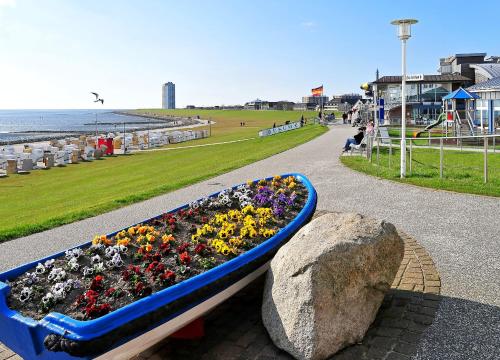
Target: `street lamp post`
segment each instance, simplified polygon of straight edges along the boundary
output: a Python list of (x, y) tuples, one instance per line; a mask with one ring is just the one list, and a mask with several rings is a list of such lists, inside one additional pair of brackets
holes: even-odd
[(417, 20), (413, 19), (399, 19), (391, 22), (392, 25), (398, 25), (398, 36), (402, 42), (402, 80), (401, 99), (402, 103), (401, 108), (402, 113), (401, 120), (401, 160), (400, 177), (405, 179), (406, 175), (406, 42), (411, 36), (411, 25), (417, 23)]

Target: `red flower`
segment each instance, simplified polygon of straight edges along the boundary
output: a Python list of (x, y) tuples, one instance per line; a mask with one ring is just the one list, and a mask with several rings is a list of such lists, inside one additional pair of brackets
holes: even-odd
[(155, 271), (156, 266), (158, 265), (158, 261), (153, 261), (146, 269), (147, 272), (151, 272)]
[(122, 273), (122, 278), (124, 281), (128, 281), (130, 277), (131, 274), (130, 273), (128, 270), (124, 270)]
[(176, 218), (175, 217), (172, 217), (168, 218), (168, 224), (171, 225), (175, 225), (176, 221)]
[(190, 244), (186, 242), (182, 244), (178, 247), (177, 246), (177, 251), (178, 253), (182, 253), (186, 251), (188, 248)]
[(109, 288), (109, 289), (105, 291), (105, 295), (106, 297), (110, 297), (114, 295), (116, 291), (116, 289), (114, 288)]
[(168, 243), (162, 243), (159, 247), (160, 249), (164, 254), (169, 252), (170, 250), (170, 244)]
[(165, 269), (165, 265), (163, 263), (159, 263), (156, 268), (155, 270), (157, 274), (158, 273), (163, 272)]
[(158, 262), (162, 259), (162, 255), (158, 252), (156, 252), (153, 256), (152, 254), (152, 259), (157, 262)]
[(195, 247), (195, 250), (194, 250), (196, 254), (201, 254), (206, 249), (206, 245), (205, 245), (201, 243), (199, 244)]
[(142, 282), (138, 282), (136, 285), (134, 290), (136, 294), (139, 294), (144, 288), (144, 284)]
[(99, 275), (93, 279), (91, 284), (90, 289), (96, 291), (102, 291), (103, 289), (103, 277)]
[(85, 309), (85, 313), (87, 317), (92, 319), (100, 317), (104, 315), (105, 315), (111, 311), (111, 307), (109, 304), (105, 303), (106, 304), (97, 305), (93, 304), (86, 307)]
[(203, 216), (201, 220), (203, 224), (204, 223), (208, 223), (209, 220), (207, 216)]
[(182, 264), (189, 265), (191, 260), (191, 258), (187, 252), (184, 252), (180, 254), (179, 257)]
[(175, 278), (176, 276), (174, 272), (170, 270), (167, 270), (159, 276), (160, 281), (165, 284), (171, 284), (175, 282)]

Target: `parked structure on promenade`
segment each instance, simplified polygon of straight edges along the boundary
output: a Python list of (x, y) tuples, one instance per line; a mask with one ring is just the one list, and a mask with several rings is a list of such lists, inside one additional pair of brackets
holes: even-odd
[(162, 90), (162, 108), (165, 109), (175, 109), (175, 84), (171, 82), (168, 82), (163, 85)]

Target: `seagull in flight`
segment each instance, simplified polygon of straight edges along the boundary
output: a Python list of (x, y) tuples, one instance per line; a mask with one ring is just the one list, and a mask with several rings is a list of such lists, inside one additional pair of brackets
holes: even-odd
[(101, 97), (100, 99), (98, 93), (94, 92), (91, 92), (91, 94), (93, 94), (96, 98), (97, 99), (93, 102), (101, 102), (102, 105), (104, 102), (104, 101)]

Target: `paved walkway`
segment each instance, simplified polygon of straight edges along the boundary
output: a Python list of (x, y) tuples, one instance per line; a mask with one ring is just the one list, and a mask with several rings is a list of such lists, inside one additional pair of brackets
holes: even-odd
[(434, 324), (426, 330), (418, 348), (417, 359), (489, 359), (500, 358), (498, 343), (500, 336), (500, 226), (498, 219), (500, 212), (500, 199), (427, 189), (381, 180), (349, 170), (340, 163), (338, 157), (346, 137), (352, 135), (353, 128), (341, 125), (332, 127), (331, 131), (312, 141), (285, 152), (195, 185), (105, 214), (34, 235), (0, 244), (0, 271), (89, 240), (97, 233), (105, 233), (152, 216), (198, 197), (250, 178), (257, 178), (291, 171), (302, 172), (311, 179), (319, 194), (318, 208), (337, 211), (353, 211), (390, 221), (403, 231), (417, 239), (429, 252), (436, 265), (442, 281), (441, 293), (443, 297)]

